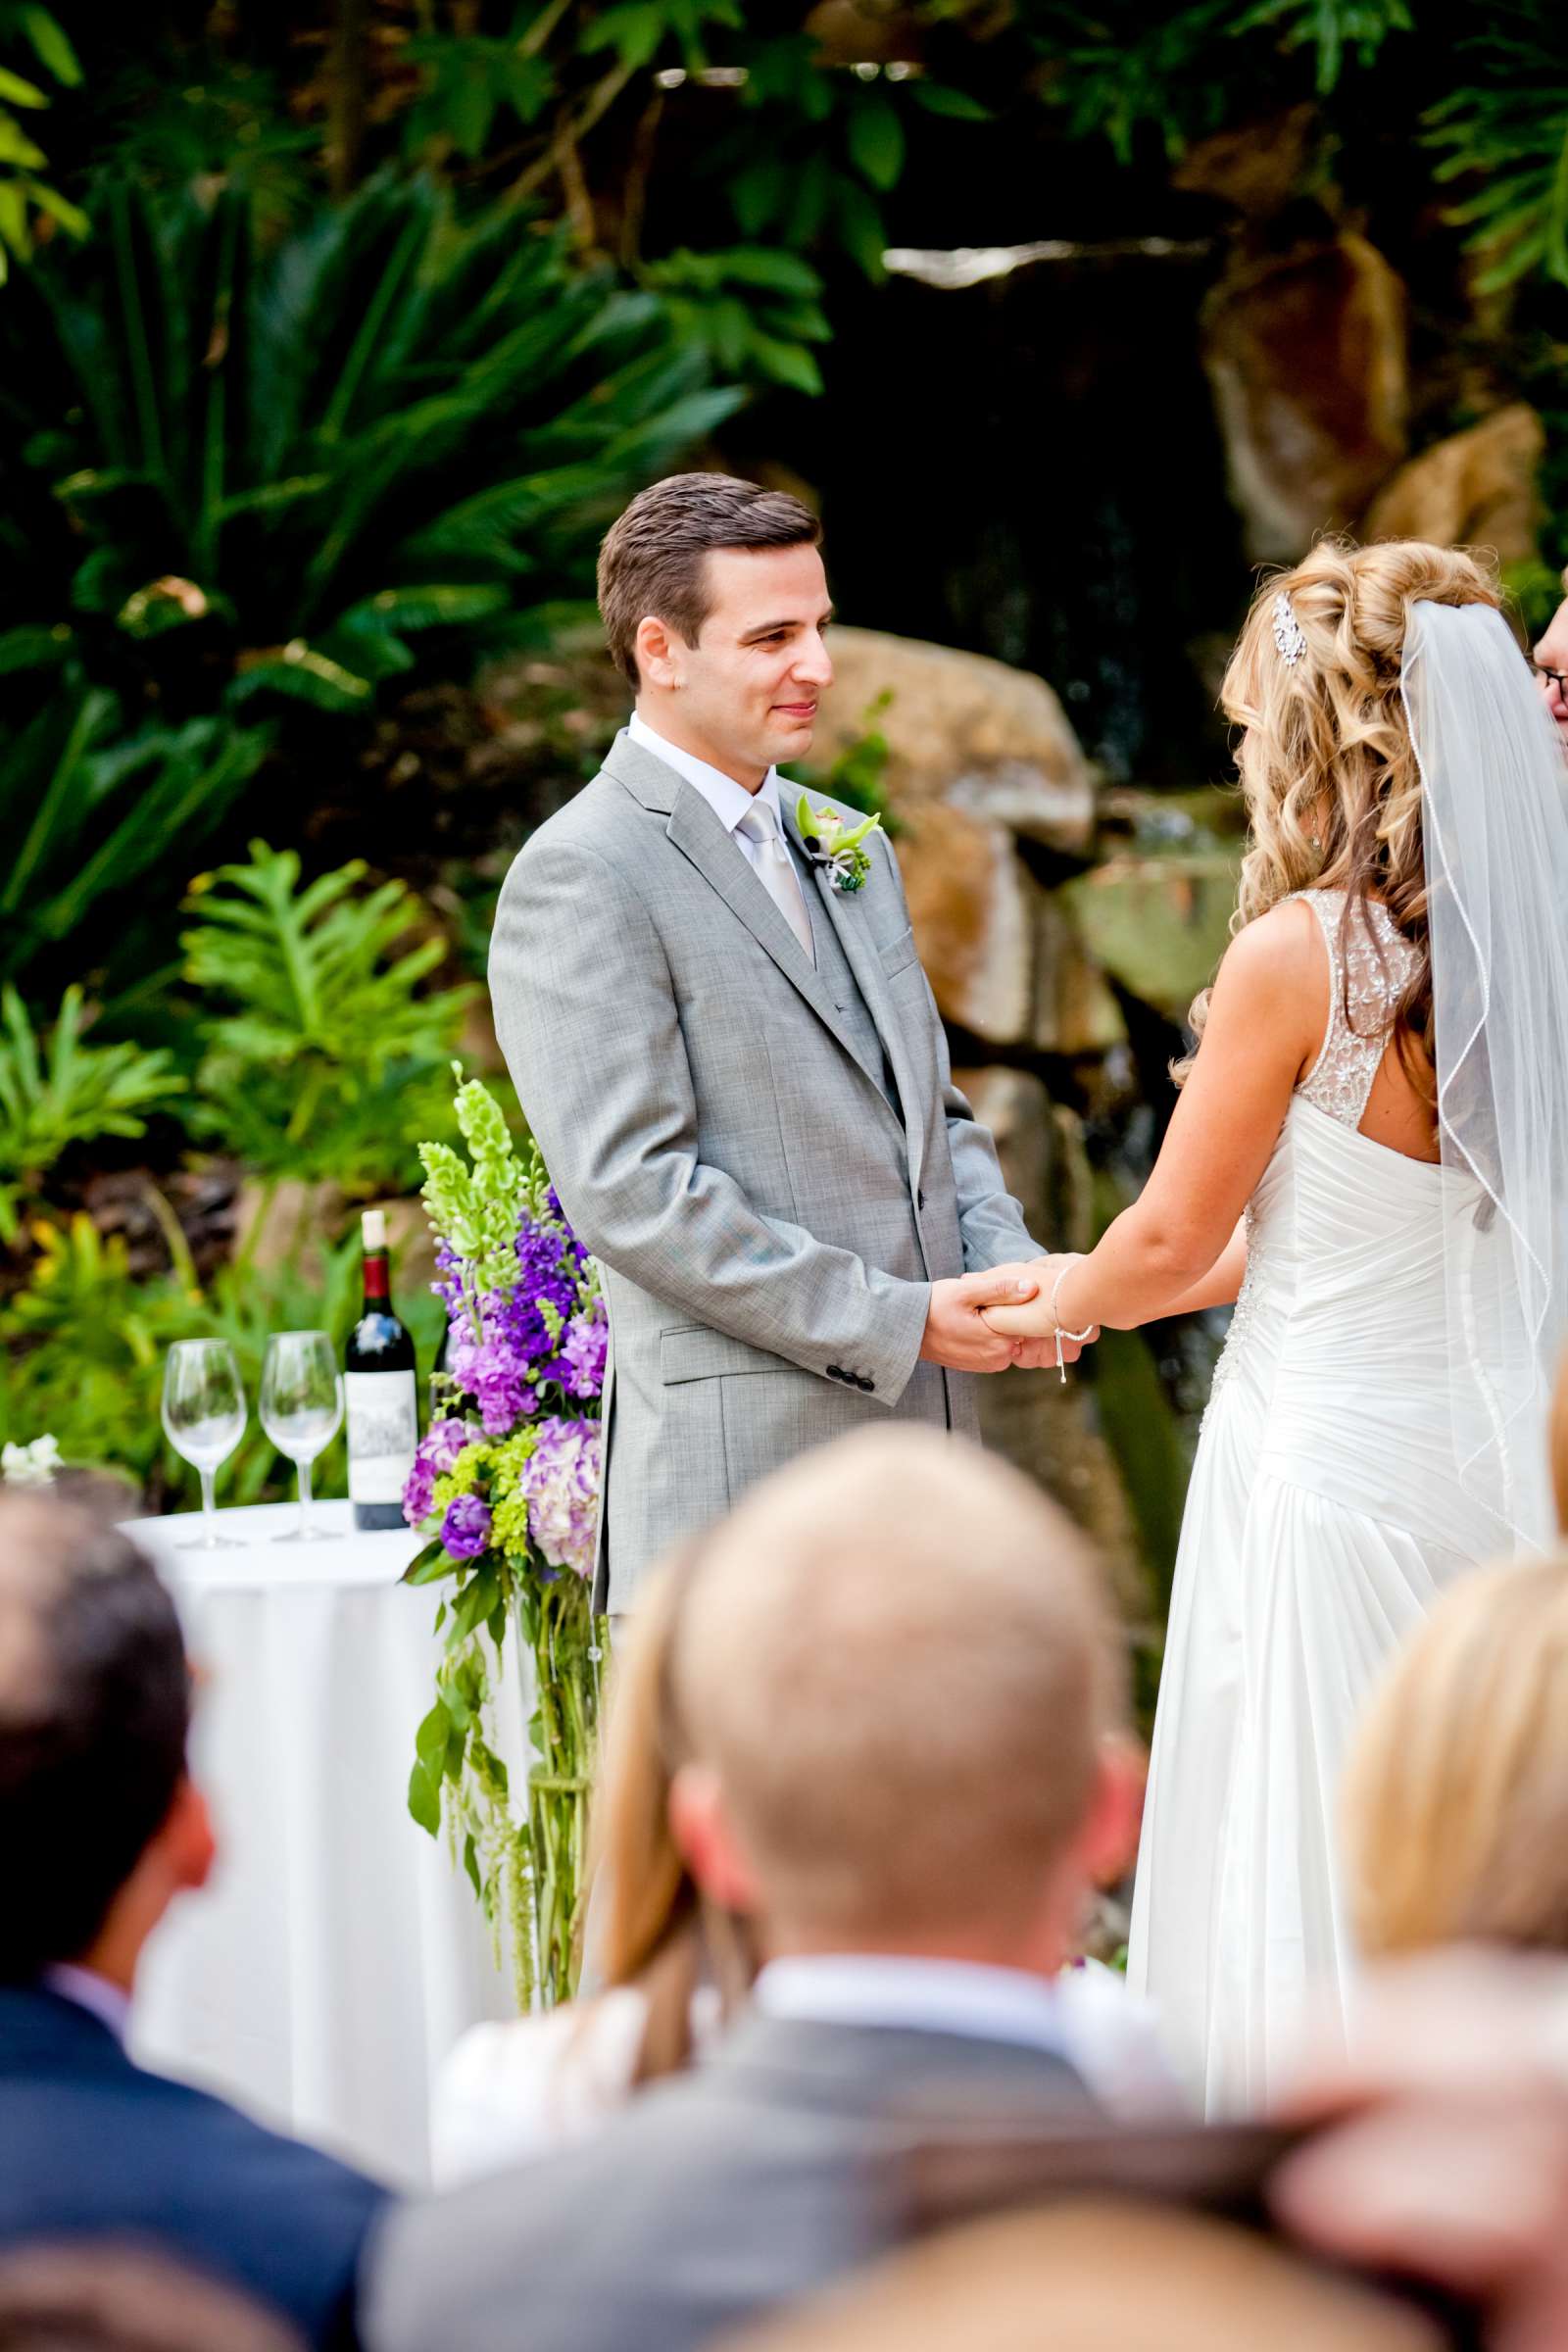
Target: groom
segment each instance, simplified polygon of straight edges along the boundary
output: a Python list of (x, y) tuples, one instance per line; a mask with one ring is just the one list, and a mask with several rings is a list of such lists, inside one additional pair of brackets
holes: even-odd
[[(523, 1108), (569, 1219), (601, 1264), (612, 1337), (597, 1606), (626, 1612), (648, 1568), (674, 1539), (716, 1518), (755, 1481), (801, 1451), (888, 1414), (975, 1435), (972, 1374), (1055, 1360), (1054, 1342), (1004, 1342), (987, 1328), (979, 1309), (1036, 1294), (1026, 1262), (1043, 1254), (1003, 1184), (994, 1144), (952, 1082), (944, 1034), (914, 945), (897, 863), (880, 831), (867, 837), (864, 885), (849, 891), (796, 823), (798, 789), (779, 782), (774, 763), (804, 758), (832, 669), (822, 634), (831, 615), (815, 519), (796, 499), (706, 471), (667, 478), (638, 496), (606, 536), (599, 566), (599, 603), (612, 653), (635, 695), (635, 712), (593, 781), (529, 839), (511, 868), (498, 906), (489, 972), (499, 1037)], [(812, 792), (824, 832), (859, 814)]]

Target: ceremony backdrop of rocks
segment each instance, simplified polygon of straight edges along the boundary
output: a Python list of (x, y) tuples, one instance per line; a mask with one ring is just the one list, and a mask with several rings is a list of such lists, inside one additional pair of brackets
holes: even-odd
[[(480, 0), (336, 0), (331, 8), (172, 4), (107, 24), (86, 9), (0, 13), (0, 65), (34, 83), (0, 170), (0, 704), (1, 968), (15, 988), (0, 1028), (0, 1216), (7, 1219), (0, 1434), (121, 1463), (157, 1499), (183, 1492), (156, 1432), (157, 1347), (175, 1329), (223, 1328), (254, 1348), (271, 1315), (342, 1317), (356, 1200), (410, 1195), (452, 1048), (494, 1069), (483, 996), (430, 998), (481, 975), (494, 894), (515, 846), (591, 772), (625, 709), (586, 609), (597, 533), (637, 481), (680, 462), (726, 466), (798, 490), (824, 514), (839, 674), (812, 772), (886, 808), (955, 1061), (1039, 1231), (1083, 1246), (1147, 1171), (1172, 1102), (1165, 1068), (1224, 941), (1240, 843), (1216, 684), (1258, 565), (1293, 560), (1325, 528), (1467, 541), (1495, 549), (1532, 625), (1549, 610), (1568, 544), (1568, 253), (1553, 179), (1568, 132), (1554, 11), (1538, 0), (1479, 19), (1461, 0), (1277, 0), (1258, 8), (972, 4), (530, 8)], [(1105, 1341), (1080, 1378), (987, 1383), (989, 1431), (1107, 1540), (1151, 1690), (1192, 1434), (1224, 1317)], [(398, 1015), (395, 1068), (369, 1043), (394, 956), (362, 940), (356, 984), (325, 1014), (289, 999), (309, 878), (355, 860), (341, 921), (387, 876), (410, 886), (402, 922), (442, 956)], [(190, 883), (260, 836), (301, 855), (299, 879), (220, 883), (269, 905), (272, 1031), (254, 1037)], [(234, 1491), (272, 1492), (277, 1464), (253, 1437)], [(408, 1207), (399, 1296), (417, 1298), (419, 1218)], [(124, 365), (122, 415), (94, 395)]]

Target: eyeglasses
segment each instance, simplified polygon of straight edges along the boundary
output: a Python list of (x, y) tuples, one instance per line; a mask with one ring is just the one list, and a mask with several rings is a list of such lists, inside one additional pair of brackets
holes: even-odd
[(1564, 700), (1568, 700), (1568, 672), (1532, 662), (1531, 666), (1534, 677), (1543, 685), (1553, 685)]

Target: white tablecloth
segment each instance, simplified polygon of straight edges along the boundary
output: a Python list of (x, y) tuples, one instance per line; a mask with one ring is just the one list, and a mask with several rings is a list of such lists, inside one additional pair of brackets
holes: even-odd
[[(293, 1504), (221, 1512), (220, 1529), (244, 1548), (211, 1553), (177, 1547), (200, 1524), (194, 1516), (146, 1521), (130, 1528), (174, 1590), (203, 1682), (192, 1760), (214, 1809), (220, 1845), (220, 1867), (207, 1890), (181, 1899), (150, 1944), (138, 1982), (133, 2042), (141, 2060), (227, 2094), (264, 2119), (330, 2148), (400, 2186), (428, 2180), (428, 2091), (434, 2070), (470, 2023), (514, 2014), (510, 1980), (494, 1967), (486, 1925), (462, 1868), (407, 1815), (405, 1800), (416, 1728), (433, 1700), (435, 1592), (398, 1582), (418, 1544), (407, 1532), (354, 1534), (347, 1502), (318, 1504), (321, 1523), (347, 1530), (344, 1542), (303, 1545), (270, 1541), (295, 1520)], [(509, 1704), (500, 1731), (504, 1753), (521, 1755), (521, 1707)]]

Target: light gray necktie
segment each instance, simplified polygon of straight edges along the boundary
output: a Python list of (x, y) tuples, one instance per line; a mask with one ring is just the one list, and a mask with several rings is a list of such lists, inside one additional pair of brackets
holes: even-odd
[(766, 891), (786, 919), (809, 960), (815, 964), (814, 943), (811, 922), (796, 869), (770, 805), (758, 797), (735, 828), (760, 851), (755, 868)]

